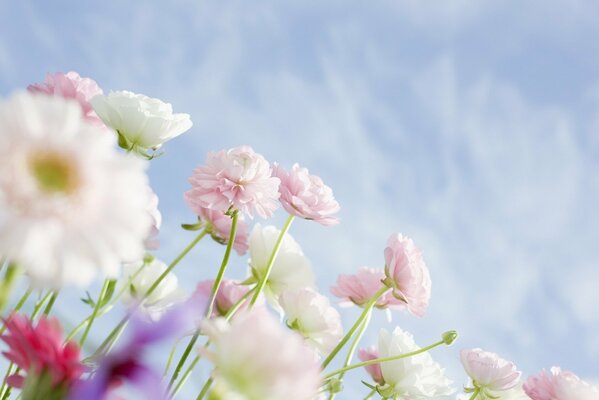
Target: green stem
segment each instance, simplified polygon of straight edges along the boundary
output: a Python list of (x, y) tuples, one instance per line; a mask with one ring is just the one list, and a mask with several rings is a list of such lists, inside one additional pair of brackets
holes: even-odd
[(163, 379), (166, 378), (166, 374), (167, 375), (171, 365), (177, 348), (180, 342), (181, 338), (180, 338), (175, 341), (175, 342), (172, 348), (167, 361), (165, 368), (163, 372)]
[(48, 299), (52, 296), (53, 292), (51, 291), (50, 291), (42, 298), (36, 302), (30, 318), (32, 322)]
[(390, 289), (384, 285), (365, 305), (362, 313), (356, 322), (323, 362), (321, 366), (323, 370), (326, 368), (336, 355), (344, 346), (353, 335), (367, 317), (378, 300), (383, 294)]
[(469, 400), (473, 400), (477, 397), (480, 392), (481, 389), (480, 388), (476, 388)]
[(201, 390), (196, 400), (202, 400), (208, 391), (213, 381), (213, 378), (209, 378), (204, 385)]
[(110, 333), (97, 349), (94, 354), (94, 356), (99, 356), (108, 353), (116, 341), (120, 336), (126, 326), (128, 322), (128, 314), (117, 325)]
[(372, 389), (369, 393), (364, 399), (364, 400), (368, 400), (372, 398), (376, 392), (376, 389)]
[(196, 356), (189, 366), (186, 370), (181, 379), (175, 387), (171, 394), (170, 398), (176, 398), (174, 397), (178, 394), (182, 387), (185, 383), (192, 371), (200, 360), (200, 356)]
[(88, 335), (92, 325), (98, 314), (99, 309), (102, 305), (104, 297), (105, 297), (109, 287), (110, 283), (110, 279), (105, 279), (99, 296), (94, 306), (94, 308), (89, 321), (80, 339), (79, 343), (80, 347), (83, 347)]
[[(344, 362), (343, 367), (346, 367), (350, 365), (352, 360), (353, 355), (370, 321), (372, 313), (372, 307), (366, 318), (360, 327), (358, 332), (351, 345)], [(336, 393), (331, 393), (328, 400), (332, 400), (336, 397)], [(342, 372), (338, 378), (341, 383), (344, 375)]]
[(170, 389), (178, 377), (187, 359), (199, 337), (199, 332), (196, 332), (188, 344), (183, 353), (177, 365), (169, 382), (168, 387)]
[(250, 306), (253, 306), (264, 289), (267, 282), (282, 243), (284, 237), (288, 231), (294, 219), (294, 215), (289, 215), (278, 237), (267, 264), (266, 269), (264, 273), (261, 277), (257, 287), (257, 290), (254, 294), (250, 303)]
[[(21, 297), (13, 310), (15, 313), (19, 311), (22, 307), (31, 294), (33, 290), (32, 288), (29, 288)], [(6, 327), (3, 323), (0, 329), (0, 335), (5, 332)]]
[(207, 317), (211, 316), (218, 291), (224, 275), (229, 259), (232, 248), (236, 235), (237, 228), (237, 224), (239, 212), (237, 209), (232, 212), (232, 222), (231, 229), (224, 256), (219, 270), (213, 285), (210, 298), (209, 304), (206, 315)]
[(171, 262), (165, 271), (161, 274), (144, 295), (143, 299), (147, 299), (156, 289), (159, 285), (166, 277), (178, 264), (189, 252), (208, 232), (204, 229), (178, 256)]
[(59, 291), (53, 291), (49, 301), (45, 308), (44, 307), (43, 315), (48, 316), (53, 307), (58, 296)]
[(0, 285), (0, 312), (2, 312), (9, 301), (10, 295), (15, 282), (19, 272), (17, 267), (13, 264), (9, 264), (6, 270), (5, 274), (4, 279)]
[(358, 363), (341, 368), (328, 374), (323, 377), (323, 382), (337, 375), (345, 372), (351, 370), (369, 365), (387, 362), (410, 357), (426, 352), (445, 343), (444, 339), (440, 341), (435, 343), (428, 346), (412, 352), (406, 353), (400, 355), (382, 358), (379, 358)]
[(6, 373), (2, 382), (2, 386), (0, 388), (0, 399), (4, 399), (9, 397), (5, 397), (7, 393), (10, 395), (10, 386), (9, 388), (6, 382), (7, 378), (13, 373), (12, 370), (14, 366), (15, 365), (11, 362), (8, 367)]

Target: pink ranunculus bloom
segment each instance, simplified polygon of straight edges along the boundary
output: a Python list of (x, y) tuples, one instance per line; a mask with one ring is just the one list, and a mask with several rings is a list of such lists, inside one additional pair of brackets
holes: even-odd
[[(518, 384), (521, 374), (513, 363), (501, 358), (495, 353), (483, 351), (479, 348), (473, 349), (463, 349), (460, 353), (460, 358), (466, 372), (473, 382), (473, 384), (483, 392), (488, 393), (488, 391), (496, 392), (509, 390)], [(492, 397), (495, 393), (489, 393)]]
[(187, 202), (197, 207), (202, 207), (217, 211), (227, 212), (231, 207), (251, 217), (256, 213), (264, 219), (272, 216), (278, 205), (279, 191), (280, 179), (272, 176), (272, 170), (270, 164), (262, 155), (255, 153), (250, 146), (241, 146), (232, 149), (209, 153), (206, 165), (197, 167), (189, 179), (192, 189), (186, 193)]
[(101, 95), (103, 91), (93, 79), (87, 78), (83, 78), (76, 72), (71, 71), (65, 74), (61, 73), (47, 74), (44, 83), (38, 83), (29, 85), (27, 89), (31, 92), (57, 96), (77, 100), (81, 107), (84, 116), (86, 120), (97, 125), (104, 125), (93, 109), (89, 101), (91, 99), (97, 95)]
[[(191, 192), (186, 192), (185, 197), (186, 201), (189, 206), (198, 216), (201, 221), (205, 224), (213, 239), (219, 243), (224, 244), (228, 243), (231, 231), (232, 223), (232, 219), (222, 211), (218, 210), (213, 210), (199, 206), (195, 203)], [(239, 255), (245, 254), (248, 249), (248, 242), (249, 230), (242, 214), (238, 218), (235, 238), (233, 247)]]
[(417, 316), (423, 316), (427, 309), (431, 294), (431, 280), (429, 271), (423, 260), (421, 251), (416, 247), (412, 239), (405, 237), (400, 234), (394, 234), (389, 237), (387, 245), (384, 251), (385, 261), (385, 284), (392, 289), (393, 296), (405, 302), (409, 312)]
[[(382, 281), (386, 278), (384, 271), (366, 267), (361, 267), (355, 275), (339, 275), (337, 279), (337, 286), (331, 287), (331, 293), (346, 301), (341, 305), (348, 305), (355, 304), (359, 306), (364, 306), (384, 285)], [(374, 306), (380, 309), (402, 309), (406, 308), (405, 302), (396, 298), (389, 292), (379, 298)]]
[[(241, 285), (239, 281), (227, 279), (223, 279), (220, 286), (215, 299), (215, 306), (213, 310), (213, 316), (225, 316), (238, 301), (248, 292), (249, 288), (245, 285)], [(200, 282), (196, 288), (196, 293), (201, 294), (209, 298), (215, 281), (211, 279)], [(249, 298), (246, 303), (240, 307), (240, 311), (247, 308), (249, 302)]]
[(287, 171), (275, 163), (273, 167), (273, 176), (277, 177), (281, 180), (281, 184), (279, 188), (280, 196), (279, 200), (287, 212), (293, 215), (306, 219), (315, 221), (323, 225), (333, 225), (339, 223), (339, 219), (334, 215), (339, 211), (340, 207), (333, 195), (331, 188), (324, 184), (320, 177), (314, 175), (310, 175), (308, 169), (300, 167), (298, 164), (294, 164), (291, 171)]
[[(80, 350), (78, 345), (72, 341), (63, 344), (62, 331), (59, 321), (54, 318), (41, 317), (35, 326), (25, 315), (14, 314), (4, 321), (7, 332), (0, 337), (8, 346), (8, 351), (1, 352), (5, 357), (19, 367), (26, 375), (33, 374), (37, 376), (48, 373), (54, 386), (69, 387), (83, 374), (85, 368), (80, 359)], [(16, 372), (7, 378), (7, 382), (11, 387), (22, 388), (26, 377)]]
[(595, 400), (599, 399), (599, 389), (582, 380), (572, 372), (567, 371), (563, 371), (558, 367), (552, 367), (549, 373), (543, 369), (539, 374), (529, 377), (523, 386), (524, 392), (533, 400)]
[[(380, 362), (376, 364), (371, 364), (364, 367), (368, 373), (376, 383), (380, 385), (384, 385), (384, 379), (382, 374)], [(361, 348), (358, 352), (358, 356), (361, 361), (367, 361), (377, 359), (379, 358), (378, 350), (375, 346), (371, 346), (367, 348)]]

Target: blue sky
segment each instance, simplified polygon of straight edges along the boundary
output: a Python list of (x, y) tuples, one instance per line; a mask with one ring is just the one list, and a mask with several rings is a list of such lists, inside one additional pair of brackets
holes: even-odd
[[(400, 231), (412, 237), (423, 250), (433, 278), (433, 297), (428, 315), (420, 321), (404, 315), (394, 315), (394, 323), (414, 333), (422, 346), (449, 328), (461, 333), (457, 346), (434, 353), (460, 386), (463, 380), (456, 354), (461, 347), (482, 347), (514, 360), (527, 375), (558, 364), (590, 380), (599, 380), (599, 290), (599, 133), (599, 3), (584, 0), (535, 2), (531, 1), (399, 1), (259, 2), (153, 1), (53, 2), (0, 0), (0, 92), (4, 96), (44, 77), (46, 72), (74, 70), (97, 80), (104, 91), (126, 89), (171, 101), (176, 111), (192, 114), (193, 130), (165, 146), (167, 154), (152, 163), (150, 174), (165, 219), (160, 256), (168, 261), (192, 238), (177, 226), (194, 218), (181, 199), (192, 169), (203, 162), (208, 151), (244, 144), (287, 167), (296, 161), (322, 177), (333, 188), (342, 208), (342, 224), (329, 229), (299, 220), (291, 230), (315, 265), (320, 290), (327, 291), (339, 273), (350, 273), (362, 265), (383, 266), (382, 250), (390, 233)], [(214, 273), (222, 248), (206, 242), (178, 272), (187, 283)], [(375, 343), (378, 326), (393, 327), (380, 315), (364, 342)], [(244, 275), (246, 259), (240, 258), (232, 266), (232, 275)], [(344, 322), (347, 327), (357, 313), (345, 309)]]

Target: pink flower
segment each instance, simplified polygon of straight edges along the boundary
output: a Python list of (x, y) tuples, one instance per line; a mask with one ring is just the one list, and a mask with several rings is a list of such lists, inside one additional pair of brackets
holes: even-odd
[(225, 212), (231, 207), (251, 217), (256, 213), (264, 218), (271, 217), (277, 207), (278, 191), (280, 182), (279, 178), (271, 176), (272, 170), (269, 163), (262, 155), (255, 153), (250, 146), (242, 146), (209, 154), (206, 165), (197, 167), (189, 179), (192, 189), (185, 194), (189, 205)]
[(563, 371), (558, 367), (552, 367), (549, 374), (546, 370), (541, 371), (538, 375), (529, 377), (523, 386), (524, 392), (533, 400), (595, 400), (599, 399), (599, 389), (582, 380), (572, 372)]
[[(364, 367), (368, 373), (376, 383), (380, 385), (384, 385), (384, 379), (382, 374), (381, 367), (380, 363), (368, 365)], [(361, 361), (367, 361), (372, 360), (380, 358), (379, 357), (378, 349), (374, 346), (370, 346), (369, 348), (365, 348), (359, 349), (358, 356)]]
[(44, 83), (40, 83), (29, 85), (27, 89), (31, 92), (43, 93), (49, 95), (53, 95), (76, 100), (79, 102), (84, 116), (86, 120), (97, 125), (104, 125), (93, 109), (89, 101), (95, 96), (103, 94), (102, 90), (93, 79), (87, 78), (82, 78), (77, 72), (69, 72), (65, 74), (59, 72), (52, 74), (47, 74), (46, 78)]
[(431, 293), (431, 283), (430, 274), (422, 258), (421, 251), (416, 247), (411, 239), (400, 234), (392, 234), (388, 240), (387, 246), (384, 251), (385, 261), (385, 284), (389, 287), (393, 289), (392, 293), (396, 298), (405, 302), (409, 312), (417, 316), (423, 316), (427, 309)]
[[(208, 209), (197, 205), (194, 201), (190, 192), (186, 192), (185, 198), (190, 208), (197, 214), (199, 218), (205, 225), (205, 227), (211, 235), (213, 239), (219, 243), (224, 244), (228, 243), (232, 225), (232, 218), (221, 211)], [(238, 219), (235, 238), (233, 247), (239, 255), (246, 254), (248, 247), (248, 227), (241, 214)]]
[[(366, 267), (361, 267), (355, 275), (339, 275), (337, 279), (337, 286), (331, 288), (331, 293), (336, 296), (356, 305), (361, 306), (365, 305), (384, 285), (382, 281), (385, 279), (385, 274), (382, 270), (378, 270)], [(379, 298), (374, 306), (380, 309), (391, 308), (389, 309), (406, 308), (405, 302), (396, 298), (389, 292)]]
[[(521, 374), (513, 363), (500, 358), (497, 354), (484, 351), (479, 348), (473, 349), (465, 349), (461, 350), (460, 355), (461, 361), (466, 372), (472, 380), (475, 387), (479, 389), (487, 394), (487, 390), (493, 391), (505, 391), (514, 387), (518, 384)], [(493, 396), (493, 393), (489, 393), (489, 397)]]
[[(6, 333), (0, 337), (10, 348), (2, 354), (27, 374), (41, 375), (47, 373), (51, 378), (54, 386), (69, 386), (81, 376), (86, 369), (80, 361), (80, 349), (74, 341), (63, 344), (62, 331), (58, 320), (54, 318), (41, 317), (36, 326), (24, 315), (12, 314), (4, 323), (7, 329)], [(26, 377), (16, 373), (7, 377), (7, 382), (11, 387), (22, 388)]]
[(316, 221), (323, 225), (333, 225), (339, 223), (338, 218), (334, 215), (339, 211), (340, 207), (333, 195), (331, 188), (324, 184), (322, 180), (318, 176), (310, 175), (308, 169), (302, 168), (297, 164), (293, 165), (292, 170), (288, 172), (275, 163), (273, 169), (273, 176), (277, 177), (281, 180), (281, 184), (279, 188), (281, 202), (286, 211), (291, 214), (306, 219)]
[[(213, 316), (225, 316), (238, 301), (240, 301), (243, 296), (247, 294), (249, 288), (238, 281), (227, 279), (223, 279), (219, 288), (215, 301), (215, 306), (213, 312)], [(196, 293), (201, 294), (209, 298), (214, 284), (214, 280), (206, 280), (199, 283), (196, 288)], [(249, 302), (249, 299), (244, 305), (240, 307), (240, 311), (246, 309)]]

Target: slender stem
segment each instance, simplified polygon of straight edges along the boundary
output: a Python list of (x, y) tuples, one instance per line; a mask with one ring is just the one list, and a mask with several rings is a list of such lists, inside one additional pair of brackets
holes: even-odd
[(59, 292), (57, 291), (53, 291), (48, 303), (44, 309), (43, 314), (43, 315), (48, 316), (53, 307), (58, 296)]
[[(356, 348), (360, 341), (370, 321), (372, 313), (372, 307), (366, 318), (361, 325), (358, 332), (351, 345), (344, 362), (343, 367), (347, 367), (351, 364), (352, 358)], [(329, 400), (332, 400), (336, 397), (336, 393), (331, 393), (329, 396)], [(343, 379), (344, 373), (341, 373), (338, 378), (341, 383)]]
[(8, 366), (7, 371), (2, 382), (2, 386), (0, 388), (0, 399), (4, 399), (7, 391), (9, 395), (10, 393), (10, 389), (7, 384), (6, 382), (9, 376), (13, 373), (12, 370), (14, 366), (15, 365), (11, 362)]
[(159, 285), (166, 277), (175, 267), (189, 252), (208, 232), (204, 229), (178, 256), (171, 262), (167, 268), (156, 280), (144, 295), (144, 299), (147, 299), (156, 289)]
[(353, 335), (367, 317), (378, 300), (383, 294), (390, 289), (385, 286), (380, 289), (375, 294), (364, 307), (364, 309), (362, 313), (358, 319), (343, 338), (322, 363), (321, 367), (323, 370), (326, 368), (336, 355), (344, 346), (347, 342)]
[(30, 319), (33, 321), (41, 309), (48, 299), (52, 296), (53, 292), (51, 291), (44, 295), (44, 297), (37, 301), (31, 314), (31, 315)]
[(332, 372), (328, 374), (323, 377), (323, 382), (337, 375), (347, 371), (362, 367), (369, 365), (380, 363), (387, 362), (410, 357), (426, 352), (445, 343), (444, 339), (440, 341), (435, 343), (428, 346), (412, 352), (406, 353), (400, 355), (370, 360), (365, 361), (344, 367)]
[(171, 365), (177, 348), (180, 342), (181, 338), (180, 338), (175, 341), (175, 342), (172, 348), (167, 361), (165, 368), (163, 372), (163, 379), (166, 378), (166, 374), (167, 375)]
[(376, 393), (376, 389), (372, 389), (369, 393), (364, 399), (364, 400), (368, 400), (372, 398), (372, 396)]
[(110, 284), (110, 279), (105, 279), (100, 294), (97, 299), (92, 313), (89, 321), (80, 339), (79, 344), (82, 348), (86, 340), (90, 330), (101, 306), (102, 306), (103, 300), (106, 295), (108, 288)]
[(179, 392), (191, 373), (192, 371), (200, 360), (200, 356), (196, 356), (187, 369), (178, 383), (175, 387), (171, 394), (171, 398), (175, 398), (175, 397)]
[(188, 344), (183, 353), (168, 384), (169, 389), (171, 388), (178, 377), (187, 359), (199, 337), (199, 332), (196, 332)]
[(476, 399), (476, 398), (480, 392), (480, 388), (476, 388), (472, 395), (469, 399), (469, 400), (473, 400)]
[[(13, 310), (13, 312), (18, 312), (22, 307), (31, 294), (33, 290), (32, 288), (29, 288), (21, 297)], [(0, 335), (5, 331), (6, 327), (3, 323), (1, 327), (0, 325)]]
[(257, 289), (250, 303), (250, 306), (253, 306), (256, 302), (259, 296), (262, 292), (267, 282), (282, 243), (284, 237), (288, 231), (294, 219), (294, 216), (290, 214), (285, 223), (278, 237), (267, 264), (266, 269), (264, 273), (261, 277), (257, 287)]
[(97, 349), (94, 354), (94, 355), (98, 356), (102, 354), (106, 354), (111, 348), (125, 328), (128, 322), (128, 316), (125, 316), (110, 333)]
[(5, 274), (4, 279), (0, 284), (0, 312), (3, 311), (9, 300), (11, 292), (19, 272), (17, 267), (13, 264), (9, 264), (6, 270)]
[(206, 315), (207, 317), (211, 316), (218, 291), (224, 275), (229, 259), (232, 248), (236, 235), (239, 211), (235, 209), (232, 213), (232, 222), (231, 229), (224, 256), (219, 270), (213, 285), (210, 298), (209, 304)]
[(209, 378), (204, 385), (201, 390), (196, 400), (202, 400), (208, 391), (213, 381), (213, 378)]

